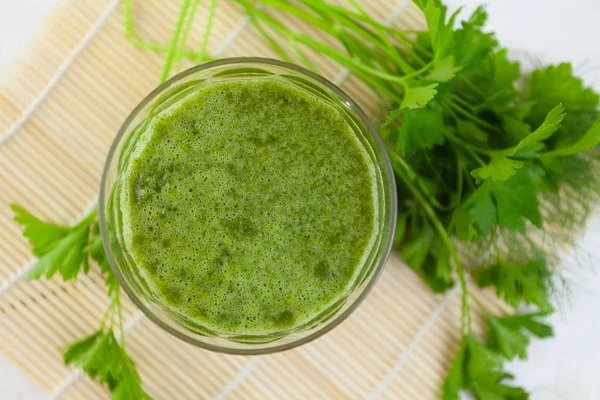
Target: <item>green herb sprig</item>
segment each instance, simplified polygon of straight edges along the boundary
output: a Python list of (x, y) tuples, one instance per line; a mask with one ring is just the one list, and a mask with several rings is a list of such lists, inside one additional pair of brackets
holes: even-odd
[[(459, 391), (470, 391), (476, 399), (526, 399), (528, 394), (521, 388), (509, 386), (511, 376), (503, 371), (504, 359), (525, 358), (530, 336), (551, 337), (553, 329), (542, 321), (553, 310), (552, 297), (556, 290), (556, 246), (572, 243), (600, 196), (600, 130), (599, 95), (583, 85), (568, 63), (525, 71), (508, 57), (508, 50), (500, 47), (493, 34), (484, 30), (487, 14), (482, 6), (457, 26), (459, 12), (449, 15), (440, 0), (413, 0), (425, 16), (427, 30), (402, 30), (380, 23), (356, 0), (348, 0), (348, 9), (322, 0), (232, 0), (243, 8), (255, 29), (281, 58), (319, 72), (310, 56), (316, 52), (340, 64), (367, 84), (378, 97), (388, 116), (380, 130), (392, 163), (398, 189), (399, 206), (395, 247), (408, 265), (437, 293), (454, 286), (456, 275), (462, 290), (462, 342), (451, 366), (441, 394), (444, 399), (459, 399)], [(75, 279), (80, 272), (88, 272), (88, 254), (97, 261), (106, 277), (111, 298), (118, 298), (118, 284), (107, 265), (92, 214), (72, 227), (59, 227), (40, 221), (20, 208), (15, 208), (18, 222), (26, 226), (25, 232), (40, 260), (32, 273), (35, 278), (61, 273), (65, 280)], [(109, 327), (103, 324), (99, 331), (71, 345), (65, 355), (65, 362), (79, 365), (91, 376), (97, 376), (115, 393), (127, 393), (127, 399), (147, 397), (139, 385), (139, 376)], [(124, 34), (135, 47), (166, 54), (161, 80), (166, 79), (185, 57), (196, 62), (208, 59), (206, 50), (215, 14), (216, 0), (212, 0), (199, 52), (185, 48), (199, 0), (184, 0), (169, 45), (141, 40), (134, 35), (131, 2), (124, 0)], [(515, 309), (515, 316), (494, 316), (469, 293), (467, 282), (469, 274), (480, 287), (494, 286), (498, 297)], [(488, 321), (488, 339), (477, 338), (471, 331), (470, 309), (475, 303)], [(328, 41), (294, 30), (277, 18), (282, 14), (305, 21)], [(114, 355), (115, 367), (100, 368), (94, 360), (99, 351)], [(476, 254), (477, 264), (463, 266), (462, 251)], [(519, 314), (523, 304), (536, 311)], [(109, 321), (118, 306), (110, 306)]]
[[(59, 226), (42, 221), (19, 206), (13, 205), (12, 208), (16, 215), (15, 220), (24, 227), (24, 235), (32, 246), (34, 255), (38, 257), (38, 262), (28, 275), (28, 279), (38, 279), (43, 276), (49, 279), (59, 272), (65, 281), (76, 280), (81, 273), (87, 274), (90, 268), (89, 258), (93, 259), (98, 265), (105, 280), (110, 303), (99, 330), (67, 346), (64, 352), (64, 362), (82, 368), (92, 379), (96, 378), (112, 391), (112, 400), (150, 399), (141, 386), (141, 381), (134, 364), (125, 351), (123, 319), (121, 307), (119, 282), (111, 269), (105, 256), (96, 217), (95, 210), (72, 226)], [(118, 325), (121, 339), (117, 341), (113, 329), (113, 325)]]

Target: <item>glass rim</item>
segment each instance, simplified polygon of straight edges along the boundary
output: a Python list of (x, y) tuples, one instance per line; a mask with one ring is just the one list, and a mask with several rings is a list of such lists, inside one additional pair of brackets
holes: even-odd
[[(397, 219), (397, 193), (393, 170), (384, 144), (376, 129), (359, 105), (337, 85), (316, 73), (298, 65), (274, 59), (258, 57), (234, 57), (207, 62), (190, 68), (175, 75), (155, 88), (134, 108), (121, 125), (111, 144), (102, 170), (98, 208), (98, 218), (103, 248), (110, 266), (120, 285), (128, 296), (149, 320), (172, 335), (192, 345), (216, 352), (235, 355), (258, 355), (274, 353), (298, 347), (314, 340), (335, 328), (355, 311), (373, 289), (383, 270), (391, 252)], [(381, 242), (381, 256), (371, 275), (367, 280), (365, 287), (344, 311), (308, 335), (290, 342), (265, 348), (232, 348), (203, 342), (174, 329), (153, 314), (150, 308), (145, 305), (124, 278), (110, 249), (105, 210), (106, 194), (111, 192), (106, 190), (108, 172), (121, 141), (133, 121), (145, 108), (150, 103), (173, 84), (193, 74), (212, 68), (227, 65), (246, 64), (265, 64), (292, 70), (308, 76), (322, 84), (341, 97), (360, 118), (374, 139), (386, 170), (388, 176), (382, 176), (382, 185), (389, 187), (389, 193), (384, 199), (386, 209), (390, 207), (390, 230), (387, 238)]]

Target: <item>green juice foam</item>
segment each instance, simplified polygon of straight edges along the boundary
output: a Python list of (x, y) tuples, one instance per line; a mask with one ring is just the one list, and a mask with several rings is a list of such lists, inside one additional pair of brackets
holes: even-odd
[(194, 323), (220, 333), (242, 335), (262, 335), (293, 328), (306, 323), (347, 294), (356, 280), (378, 232), (375, 166), (351, 128), (338, 111), (315, 96), (273, 78), (210, 83), (187, 95), (153, 117), (138, 140), (121, 175), (120, 210), (122, 214), (122, 231), (126, 250), (135, 264), (138, 274), (164, 307)]

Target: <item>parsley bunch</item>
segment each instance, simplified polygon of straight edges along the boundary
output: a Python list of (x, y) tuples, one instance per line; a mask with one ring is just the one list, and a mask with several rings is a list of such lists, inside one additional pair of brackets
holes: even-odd
[[(283, 59), (314, 69), (305, 52), (312, 51), (329, 57), (363, 80), (379, 97), (383, 108), (391, 111), (380, 131), (392, 163), (398, 189), (399, 206), (395, 247), (403, 259), (437, 293), (454, 286), (456, 275), (462, 288), (462, 343), (443, 389), (443, 399), (457, 399), (460, 390), (468, 390), (478, 399), (519, 399), (528, 397), (522, 389), (508, 386), (509, 375), (502, 371), (503, 359), (525, 358), (529, 336), (551, 337), (553, 329), (540, 321), (553, 310), (551, 298), (557, 281), (555, 245), (570, 243), (600, 197), (600, 152), (597, 146), (600, 140), (599, 96), (575, 76), (569, 63), (524, 72), (484, 27), (487, 15), (482, 6), (456, 28), (458, 12), (450, 16), (440, 0), (414, 0), (425, 16), (428, 31), (405, 31), (380, 24), (356, 1), (350, 0), (350, 11), (321, 0), (260, 0), (236, 0), (247, 12), (252, 22)], [(498, 296), (518, 312), (524, 304), (538, 311), (506, 317), (492, 315), (473, 297), (471, 302), (466, 276), (470, 273), (480, 287), (495, 286)], [(274, 16), (282, 12), (300, 18), (328, 39), (318, 40), (286, 26)], [(479, 306), (488, 320), (488, 339), (482, 341), (470, 332), (470, 303)], [(459, 252), (474, 254), (476, 261), (466, 272)], [(283, 52), (285, 42), (294, 52)]]
[[(552, 296), (557, 290), (557, 247), (571, 243), (600, 197), (600, 132), (599, 95), (583, 85), (568, 63), (525, 71), (484, 27), (487, 15), (482, 6), (458, 25), (458, 11), (450, 16), (440, 0), (414, 0), (427, 21), (427, 31), (400, 30), (377, 21), (357, 0), (348, 0), (349, 9), (323, 0), (231, 0), (243, 7), (255, 29), (283, 60), (300, 64), (318, 72), (309, 55), (316, 53), (331, 58), (367, 84), (375, 92), (388, 116), (380, 130), (396, 176), (399, 204), (395, 247), (403, 259), (437, 293), (459, 284), (462, 290), (462, 342), (451, 366), (441, 395), (445, 399), (458, 399), (460, 391), (470, 391), (476, 399), (527, 399), (525, 390), (509, 385), (511, 376), (503, 371), (504, 359), (525, 358), (530, 336), (551, 337), (553, 329), (542, 321), (554, 309)], [(88, 255), (96, 261), (107, 278), (108, 293), (112, 300), (106, 320), (120, 315), (118, 284), (105, 259), (93, 213), (72, 227), (59, 227), (41, 221), (15, 206), (16, 220), (23, 225), (39, 262), (30, 277), (53, 276), (57, 271), (68, 281), (89, 270)], [(109, 386), (115, 398), (146, 398), (134, 365), (114, 335), (112, 325), (103, 323), (99, 331), (69, 346), (64, 361), (82, 367), (84, 371)], [(184, 0), (169, 44), (148, 42), (134, 35), (130, 0), (123, 1), (125, 35), (135, 47), (166, 54), (161, 83), (187, 58), (197, 63), (211, 58), (205, 54), (218, 0), (211, 0), (200, 49), (196, 52), (185, 47), (199, 0)], [(499, 297), (515, 309), (515, 316), (495, 316), (470, 295), (467, 283), (469, 274), (480, 287), (494, 286)], [(470, 305), (480, 308), (488, 323), (487, 339), (480, 338), (471, 333)], [(319, 32), (310, 36), (277, 19), (282, 14), (298, 18)], [(472, 255), (466, 270), (462, 254)], [(103, 356), (111, 361), (105, 365), (100, 361)]]
[(99, 330), (67, 346), (64, 352), (64, 362), (82, 368), (92, 379), (96, 378), (112, 391), (112, 400), (150, 399), (141, 386), (141, 380), (134, 363), (125, 352), (124, 337), (119, 342), (114, 334), (113, 327), (118, 321), (120, 336), (124, 335), (120, 298), (119, 282), (113, 273), (105, 256), (97, 222), (95, 210), (72, 226), (60, 226), (42, 221), (19, 206), (13, 205), (12, 208), (15, 213), (15, 221), (24, 226), (24, 235), (32, 245), (33, 253), (38, 258), (38, 262), (28, 275), (28, 279), (38, 279), (44, 275), (49, 279), (58, 272), (65, 281), (75, 281), (81, 273), (87, 274), (90, 268), (89, 258), (96, 262), (104, 276), (108, 294), (111, 301)]

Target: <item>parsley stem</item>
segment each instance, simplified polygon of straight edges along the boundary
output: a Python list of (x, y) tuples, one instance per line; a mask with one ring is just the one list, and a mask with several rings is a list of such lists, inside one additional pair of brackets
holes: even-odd
[[(371, 46), (379, 49), (385, 52), (392, 57), (392, 58), (398, 65), (402, 70), (409, 73), (414, 71), (413, 67), (404, 60), (399, 52), (397, 47), (393, 44), (388, 36), (383, 29), (375, 27), (375, 31), (376, 31), (381, 43), (383, 44), (383, 47), (377, 46), (376, 42), (371, 39)], [(348, 0), (363, 16), (368, 16), (367, 11), (355, 0)], [(359, 24), (354, 24), (356, 30), (361, 30), (362, 28)], [(342, 16), (346, 16), (343, 13)], [(383, 50), (386, 49), (387, 51)]]
[(278, 55), (279, 57), (288, 62), (293, 63), (294, 61), (286, 52), (281, 46), (265, 29), (260, 22), (253, 15), (250, 19), (253, 25), (263, 38), (271, 47)]
[(468, 301), (469, 290), (467, 284), (464, 269), (454, 245), (441, 221), (416, 185), (412, 181), (409, 177), (416, 175), (402, 157), (397, 154), (394, 149), (388, 148), (388, 154), (393, 161), (392, 164), (397, 176), (402, 180), (418, 202), (420, 203), (428, 218), (433, 225), (439, 236), (445, 244), (457, 270), (462, 291), (462, 305), (461, 328), (464, 335), (471, 333), (471, 324), (470, 309)]
[(185, 26), (182, 33), (182, 37), (177, 48), (175, 55), (176, 65), (175, 69), (179, 72), (181, 64), (183, 52), (184, 52), (187, 41), (197, 8), (201, 0), (193, 0), (191, 4), (191, 8), (188, 14), (186, 19)]
[(198, 55), (195, 61), (197, 65), (198, 64), (206, 59), (206, 52), (209, 38), (211, 33), (215, 14), (217, 0), (211, 0), (208, 13), (205, 29), (203, 34), (202, 41)]
[(463, 185), (463, 160), (459, 153), (455, 151), (455, 153), (457, 165), (456, 170), (457, 168), (457, 187), (458, 201), (457, 199), (458, 204), (461, 204), (462, 199)]
[[(326, 13), (333, 13), (362, 22), (367, 24), (376, 29), (379, 29), (391, 33), (396, 33), (396, 30), (374, 19), (367, 14), (360, 13), (332, 4), (324, 2), (321, 0), (300, 0), (305, 6), (313, 8), (321, 8)], [(264, 4), (264, 1), (260, 2)]]
[(162, 83), (167, 79), (170, 73), (175, 57), (178, 42), (182, 26), (190, 4), (190, 0), (183, 0), (182, 6), (177, 19), (168, 48), (166, 58), (162, 70), (160, 77), (159, 82)]
[(124, 34), (127, 39), (133, 37), (133, 33), (132, 14), (131, 0), (123, 0), (123, 20)]
[[(166, 53), (169, 47), (163, 44), (150, 41), (142, 40), (136, 38), (132, 38), (128, 40), (132, 46), (139, 49), (148, 50), (160, 53)], [(187, 50), (184, 50), (181, 54), (181, 56), (193, 60), (198, 57), (198, 53)]]
[(499, 128), (487, 122), (467, 111), (457, 104), (452, 102), (447, 105), (459, 114), (468, 119), (474, 123), (478, 124), (481, 126), (494, 131), (498, 133), (502, 131)]
[(478, 153), (490, 156), (491, 152), (481, 149), (466, 142), (449, 132), (445, 132), (444, 135), (451, 141), (457, 144), (462, 147), (482, 166), (487, 164), (476, 154)]
[(316, 67), (310, 60), (302, 50), (296, 41), (291, 41), (291, 45), (295, 52), (298, 57), (305, 67), (316, 73), (319, 71)]
[(269, 15), (259, 9), (250, 7), (245, 0), (237, 0), (247, 11), (251, 15), (257, 16), (267, 24), (290, 40), (295, 40), (308, 46), (314, 50), (323, 54), (345, 66), (354, 72), (360, 70), (379, 78), (406, 86), (406, 78), (403, 76), (392, 75), (357, 61), (352, 57), (342, 52), (337, 49), (311, 37), (297, 32), (292, 31), (286, 27)]
[(473, 105), (472, 105), (460, 97), (455, 94), (452, 94), (451, 96), (452, 100), (457, 102), (468, 109), (471, 110), (473, 109)]
[(474, 84), (463, 74), (459, 74), (458, 77), (463, 80), (463, 82), (467, 84), (467, 86), (468, 86), (482, 98), (485, 99), (486, 97), (481, 90), (481, 89)]
[(115, 301), (117, 309), (118, 315), (119, 325), (121, 344), (124, 349), (125, 345), (125, 337), (124, 322), (121, 303), (120, 300), (120, 290), (117, 289), (115, 292)]

